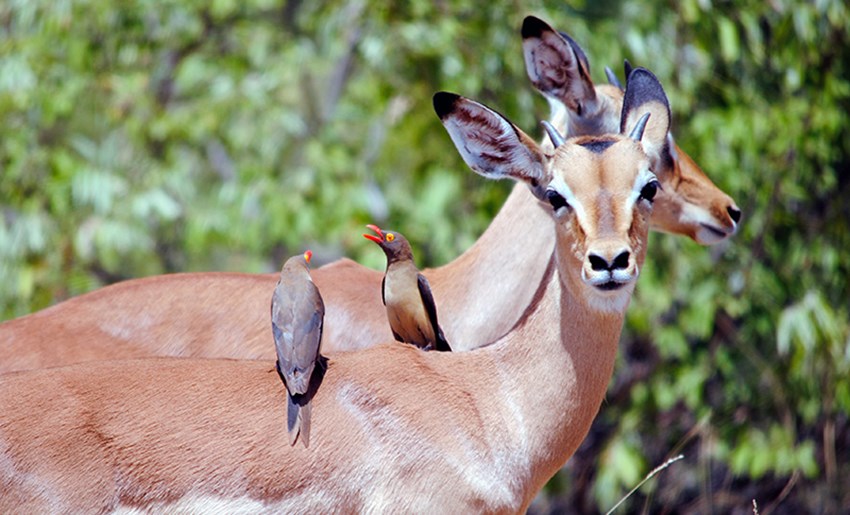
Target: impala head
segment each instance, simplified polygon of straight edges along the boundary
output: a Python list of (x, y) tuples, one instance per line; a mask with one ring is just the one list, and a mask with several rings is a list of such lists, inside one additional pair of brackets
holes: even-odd
[[(509, 177), (526, 183), (536, 197), (550, 205), (555, 224), (556, 247), (562, 276), (595, 308), (610, 311), (623, 311), (627, 305), (646, 252), (646, 241), (653, 201), (659, 186), (644, 148), (663, 144), (669, 118), (669, 108), (654, 89), (661, 87), (655, 82), (638, 81), (630, 93), (633, 98), (624, 114), (625, 134), (586, 136), (564, 140), (551, 125), (546, 127), (555, 148), (547, 153), (529, 137), (500, 114), (481, 104), (450, 93), (437, 93), (434, 98), (435, 109), (464, 160), (475, 172), (493, 179)], [(650, 73), (639, 68), (638, 75)]]
[[(565, 128), (570, 136), (607, 134), (621, 130), (621, 113), (624, 109), (624, 93), (614, 73), (606, 69), (610, 84), (595, 85), (590, 78), (590, 67), (584, 52), (568, 35), (556, 31), (539, 18), (527, 16), (522, 25), (523, 48), (527, 73), (534, 86), (542, 93), (551, 106), (553, 123), (558, 127)], [(702, 244), (715, 244), (734, 234), (742, 213), (733, 200), (710, 180), (690, 157), (677, 147), (669, 130), (660, 144), (654, 144), (645, 148), (662, 188), (658, 195), (651, 221), (652, 228), (665, 232), (685, 235)], [(631, 65), (625, 64), (626, 78), (630, 77)]]

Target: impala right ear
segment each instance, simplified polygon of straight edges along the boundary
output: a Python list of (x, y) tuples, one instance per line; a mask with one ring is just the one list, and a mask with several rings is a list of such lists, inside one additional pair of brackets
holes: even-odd
[(525, 182), (538, 198), (543, 198), (545, 187), (548, 183), (544, 155), (536, 142), (500, 114), (481, 104), (452, 93), (438, 91), (433, 98), (433, 104), (436, 112), (462, 157), (469, 167), (478, 174), (493, 179), (500, 179), (508, 177)]
[[(667, 138), (671, 122), (671, 115), (668, 99), (658, 79), (649, 71), (638, 66), (632, 70), (628, 77), (627, 81), (620, 126), (620, 133), (625, 134), (630, 134), (642, 123), (646, 123), (640, 139), (648, 156), (654, 158), (658, 158), (667, 142)], [(648, 121), (640, 122), (646, 113), (650, 114)]]
[(583, 50), (566, 34), (557, 32), (545, 22), (533, 16), (527, 16), (522, 25), (523, 50), (527, 73), (533, 85), (548, 98), (560, 101), (570, 110), (580, 116), (592, 108), (590, 104), (595, 104), (596, 94), (590, 75), (589, 65)]

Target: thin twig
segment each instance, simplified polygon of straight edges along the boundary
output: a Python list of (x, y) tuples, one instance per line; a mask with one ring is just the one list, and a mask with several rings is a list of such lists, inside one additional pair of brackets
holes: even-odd
[(765, 515), (768, 515), (774, 511), (784, 500), (789, 494), (795, 485), (798, 479), (800, 474), (799, 470), (795, 470), (792, 474), (785, 486), (778, 496), (769, 504), (765, 510)]
[(644, 484), (658, 473), (669, 466), (673, 463), (684, 458), (684, 455), (681, 454), (677, 456), (669, 459), (666, 462), (652, 470), (643, 480), (630, 491), (607, 512), (606, 515), (610, 515), (614, 511), (627, 499)]

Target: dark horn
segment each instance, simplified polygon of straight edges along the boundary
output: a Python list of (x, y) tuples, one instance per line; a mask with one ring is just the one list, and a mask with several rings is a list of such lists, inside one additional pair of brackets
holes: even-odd
[(629, 136), (632, 140), (640, 141), (643, 135), (646, 125), (648, 118), (649, 120), (650, 113), (647, 112), (639, 119), (636, 125), (631, 132)]
[(624, 89), (622, 85), (617, 77), (611, 68), (606, 66), (605, 71), (609, 84), (616, 87), (621, 90)]
[(540, 123), (546, 131), (555, 148), (557, 148), (562, 145), (566, 140), (550, 122), (544, 120)]

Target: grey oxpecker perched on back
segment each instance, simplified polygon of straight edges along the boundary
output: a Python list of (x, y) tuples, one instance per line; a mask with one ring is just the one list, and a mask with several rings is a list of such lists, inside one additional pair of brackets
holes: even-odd
[(313, 253), (308, 250), (304, 254), (289, 258), (284, 265), (272, 297), (271, 308), (272, 327), (277, 357), (277, 367), (287, 389), (287, 426), (290, 444), (294, 445), (299, 436), (304, 446), (308, 448), (311, 417), (310, 386), (316, 365), (319, 361), (324, 315), (324, 304), (319, 291), (311, 279), (308, 266)]

